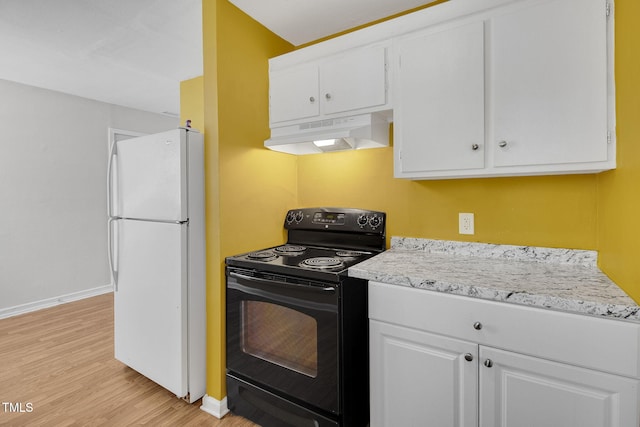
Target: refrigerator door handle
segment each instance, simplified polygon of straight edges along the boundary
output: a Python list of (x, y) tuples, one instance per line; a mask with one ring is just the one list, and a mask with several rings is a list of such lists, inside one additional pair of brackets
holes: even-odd
[(110, 219), (114, 216), (112, 211), (113, 191), (113, 161), (115, 156), (117, 156), (117, 141), (114, 141), (111, 147), (109, 155), (107, 177), (107, 214)]
[(117, 218), (108, 218), (108, 255), (109, 265), (111, 273), (113, 280), (114, 291), (117, 292), (118, 290), (118, 273), (115, 267), (116, 263), (114, 251), (113, 252), (114, 247), (113, 242), (114, 235), (113, 230), (113, 225), (114, 221), (117, 221)]
[(123, 216), (112, 216), (111, 219), (115, 220), (119, 219), (132, 221), (149, 222), (157, 223), (172, 224), (182, 225), (184, 224), (189, 225), (189, 220), (167, 220), (147, 218), (121, 217)]

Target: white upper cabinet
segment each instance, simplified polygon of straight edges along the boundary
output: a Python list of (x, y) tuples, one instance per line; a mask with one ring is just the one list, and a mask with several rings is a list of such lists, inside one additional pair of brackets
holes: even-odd
[(270, 121), (274, 123), (317, 116), (320, 112), (320, 103), (318, 98), (319, 90), (319, 73), (317, 64), (303, 64), (297, 66), (270, 73)]
[(395, 177), (425, 179), (597, 172), (615, 168), (615, 121), (613, 96), (612, 19), (606, 0), (520, 0), (500, 7), (431, 26), (411, 35), (398, 37), (394, 41), (394, 113)]
[(485, 122), (483, 21), (477, 21), (449, 28), (423, 31), (397, 40), (398, 66), (395, 91), (399, 103), (395, 105), (394, 121), (397, 173), (403, 176), (420, 176), (431, 171), (476, 170), (485, 168), (484, 151)]
[(607, 21), (605, 0), (548, 0), (523, 3), (490, 19), (491, 33), (490, 87), (493, 112), (493, 133), (495, 167), (604, 162), (608, 161), (607, 131)]
[[(273, 127), (313, 118), (317, 118), (345, 113), (351, 115), (379, 110), (389, 109), (387, 93), (387, 48), (385, 43), (353, 49), (329, 56), (290, 66), (270, 66), (270, 121)], [(295, 55), (295, 51), (287, 55)]]
[(320, 84), (321, 90), (320, 94), (324, 114), (331, 114), (363, 109), (385, 105), (387, 100), (386, 93), (386, 46), (376, 46), (375, 47), (363, 48), (332, 58), (321, 65)]
[(613, 30), (613, 0), (456, 0), (437, 5), (270, 59), (270, 123), (272, 129), (310, 122), (315, 125), (322, 121), (381, 111), (393, 111), (394, 129), (394, 171), (397, 178), (433, 179), (602, 172), (616, 167), (615, 108)]

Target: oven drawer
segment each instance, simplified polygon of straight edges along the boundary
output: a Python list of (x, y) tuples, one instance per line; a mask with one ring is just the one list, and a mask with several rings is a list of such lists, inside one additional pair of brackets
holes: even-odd
[(321, 415), (270, 392), (245, 381), (232, 375), (227, 374), (227, 385), (229, 410), (235, 414), (249, 418), (263, 427), (288, 425), (298, 427), (335, 427), (339, 426), (338, 422)]

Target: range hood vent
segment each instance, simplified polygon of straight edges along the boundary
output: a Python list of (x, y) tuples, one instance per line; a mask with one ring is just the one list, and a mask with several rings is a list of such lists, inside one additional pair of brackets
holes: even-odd
[(275, 128), (271, 128), (271, 138), (265, 141), (264, 146), (272, 150), (298, 155), (355, 149), (376, 148), (389, 146), (389, 123), (384, 115), (372, 113), (362, 115), (322, 120), (295, 125)]

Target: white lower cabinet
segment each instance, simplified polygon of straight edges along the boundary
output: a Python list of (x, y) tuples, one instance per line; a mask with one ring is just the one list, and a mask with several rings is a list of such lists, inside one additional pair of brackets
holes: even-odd
[(478, 346), (468, 342), (376, 321), (370, 321), (371, 349), (370, 355), (371, 383), (371, 426), (401, 426), (405, 427), (432, 426), (444, 427), (451, 426), (471, 427), (477, 426)]
[[(393, 285), (371, 282), (369, 287), (371, 427), (414, 426), (462, 427), (638, 427), (640, 423), (640, 375), (637, 368), (640, 364), (640, 325), (628, 322), (596, 318), (455, 296)], [(630, 363), (617, 363), (613, 360), (620, 351)], [(589, 357), (576, 357), (575, 348), (592, 353)], [(619, 346), (598, 350), (599, 345), (608, 346), (617, 339)], [(512, 330), (520, 330), (524, 336), (515, 338)], [(538, 316), (540, 321), (531, 321), (532, 314)]]
[(637, 406), (638, 402), (638, 380), (546, 360), (491, 348), (480, 347), (480, 427), (501, 426), (516, 427), (523, 426), (566, 427), (597, 427), (638, 426)]

